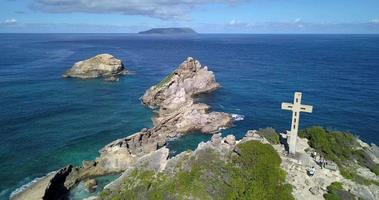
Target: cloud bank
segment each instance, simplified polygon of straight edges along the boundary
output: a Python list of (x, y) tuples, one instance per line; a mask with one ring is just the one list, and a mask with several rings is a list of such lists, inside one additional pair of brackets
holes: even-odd
[(0, 21), (0, 25), (13, 25), (17, 24), (17, 20), (13, 18), (9, 19), (7, 19), (1, 22)]
[(126, 15), (140, 15), (163, 19), (183, 19), (188, 17), (188, 13), (197, 8), (210, 4), (233, 4), (250, 1), (248, 0), (35, 0), (31, 7), (41, 11), (53, 13), (68, 13), (73, 12), (96, 13), (120, 13)]

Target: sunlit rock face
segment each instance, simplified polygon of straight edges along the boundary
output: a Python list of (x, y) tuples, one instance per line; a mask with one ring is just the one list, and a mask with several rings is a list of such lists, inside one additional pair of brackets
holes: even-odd
[(72, 77), (70, 78), (90, 79), (94, 78), (103, 77), (105, 80), (114, 81), (118, 80), (117, 76), (127, 74), (127, 70), (123, 65), (122, 61), (109, 54), (100, 54), (86, 60), (80, 61), (74, 64), (72, 68), (65, 72), (63, 76), (67, 78)]

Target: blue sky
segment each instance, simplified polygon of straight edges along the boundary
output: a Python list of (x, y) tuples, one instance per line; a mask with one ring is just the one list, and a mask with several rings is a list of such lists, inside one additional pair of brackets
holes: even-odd
[(201, 33), (379, 33), (379, 0), (0, 0), (0, 32), (116, 32), (136, 32), (150, 28), (159, 27), (190, 27)]

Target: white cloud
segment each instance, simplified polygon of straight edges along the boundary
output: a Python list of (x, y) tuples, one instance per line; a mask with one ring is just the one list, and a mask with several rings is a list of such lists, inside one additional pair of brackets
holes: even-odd
[(234, 19), (230, 20), (227, 24), (227, 26), (232, 27), (246, 27), (244, 28), (250, 27), (255, 25), (253, 23), (249, 23), (241, 21)]
[(298, 23), (301, 22), (301, 18), (296, 18), (294, 21), (294, 23)]
[(379, 18), (375, 19), (374, 18), (371, 22), (375, 24), (379, 24)]
[(17, 20), (13, 18), (9, 18), (11, 19), (7, 19), (1, 22), (0, 23), (0, 24), (5, 25), (12, 25), (17, 24)]
[(163, 19), (184, 18), (188, 17), (188, 13), (201, 6), (214, 3), (223, 4), (235, 4), (241, 2), (245, 2), (250, 0), (34, 0), (32, 8), (46, 12), (57, 13), (77, 12), (96, 13), (119, 13), (127, 15), (140, 15), (153, 17)]

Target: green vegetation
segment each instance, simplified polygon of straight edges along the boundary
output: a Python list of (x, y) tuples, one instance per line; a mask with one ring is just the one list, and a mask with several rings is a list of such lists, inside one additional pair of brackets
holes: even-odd
[(365, 178), (357, 174), (356, 169), (358, 165), (369, 168), (373, 172), (378, 175), (379, 173), (379, 165), (374, 163), (371, 159), (359, 144), (356, 139), (356, 137), (351, 134), (337, 131), (330, 132), (326, 130), (321, 127), (311, 127), (300, 131), (299, 135), (308, 139), (309, 141), (309, 145), (328, 159), (333, 161), (339, 166), (341, 173), (344, 177), (352, 180), (358, 183), (364, 184), (368, 185), (373, 183), (379, 185), (379, 183)]
[(256, 133), (263, 137), (267, 139), (271, 144), (279, 144), (280, 142), (279, 134), (275, 131), (276, 130), (270, 127), (266, 127), (268, 128), (260, 129), (258, 129), (260, 130)]
[(166, 76), (163, 80), (160, 81), (157, 85), (158, 88), (163, 86), (169, 82), (172, 78), (174, 75), (174, 73), (170, 73), (170, 74)]
[(294, 199), (291, 193), (292, 189), (290, 185), (285, 183), (285, 173), (280, 167), (280, 158), (272, 146), (255, 141), (249, 141), (238, 145), (241, 152), (240, 156), (233, 154), (227, 155), (226, 161), (222, 160), (218, 152), (210, 149), (199, 150), (194, 157), (193, 155), (183, 157), (174, 170), (175, 173), (169, 172), (156, 173), (152, 171), (145, 171), (141, 169), (134, 170), (125, 181), (122, 187), (119, 191), (106, 191), (102, 193), (102, 198), (115, 200), (122, 199), (214, 199), (244, 199), (248, 200), (253, 199), (285, 199)]
[(333, 182), (332, 184), (327, 187), (328, 192), (325, 195), (324, 193), (324, 198), (327, 200), (354, 200), (356, 199), (354, 195), (349, 192), (344, 190), (342, 184), (343, 183), (337, 182)]

